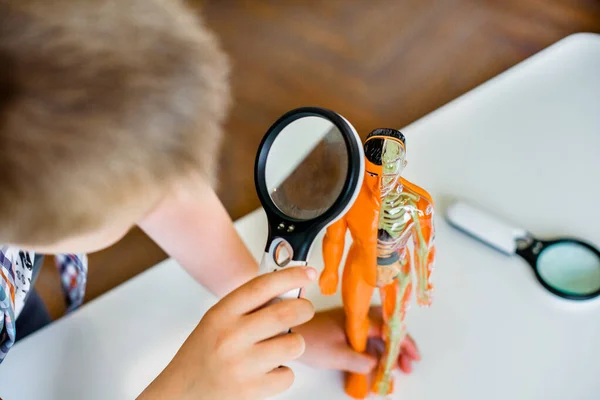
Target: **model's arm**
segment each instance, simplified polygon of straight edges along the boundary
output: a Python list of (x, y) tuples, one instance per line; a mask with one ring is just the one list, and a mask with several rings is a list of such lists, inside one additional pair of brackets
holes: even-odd
[(328, 227), (323, 242), (323, 249), (324, 269), (319, 282), (322, 293), (326, 295), (330, 295), (336, 293), (338, 282), (338, 272), (340, 263), (343, 255), (345, 244), (345, 239), (347, 224), (345, 217), (343, 217)]
[(174, 193), (166, 198), (148, 215), (138, 224), (162, 249), (175, 259), (198, 281), (219, 297), (223, 296), (259, 274), (256, 261), (238, 235), (230, 218), (217, 196), (208, 184), (202, 183), (194, 192)]
[(411, 212), (413, 223), (413, 231), (414, 253), (413, 260), (416, 273), (416, 296), (418, 304), (425, 306), (430, 305), (432, 292), (431, 275), (435, 260), (435, 256), (436, 250), (434, 241), (435, 237), (435, 233), (434, 218), (435, 218), (434, 203), (429, 193), (422, 188), (402, 178), (402, 182), (406, 189), (418, 195), (419, 199), (414, 205), (413, 212)]
[(432, 288), (431, 279), (431, 274), (435, 260), (434, 227), (434, 222), (433, 215), (419, 216), (414, 213), (415, 224), (413, 226), (414, 256), (413, 256), (416, 273), (416, 296), (418, 304), (424, 306), (429, 306), (431, 303)]

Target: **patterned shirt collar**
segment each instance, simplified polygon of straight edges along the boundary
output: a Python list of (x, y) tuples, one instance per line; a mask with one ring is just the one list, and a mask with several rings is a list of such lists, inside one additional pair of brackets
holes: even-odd
[[(17, 248), (6, 246), (0, 246), (0, 364), (4, 359), (15, 342), (16, 334), (16, 319), (23, 308), (27, 294), (31, 288), (32, 267), (35, 253), (21, 250)], [(67, 313), (77, 309), (83, 302), (87, 278), (88, 262), (86, 254), (60, 254), (55, 256), (55, 262), (60, 275), (62, 288), (67, 305)]]

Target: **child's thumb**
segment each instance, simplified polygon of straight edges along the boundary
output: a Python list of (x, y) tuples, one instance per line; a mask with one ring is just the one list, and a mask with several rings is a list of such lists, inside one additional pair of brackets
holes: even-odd
[(370, 372), (375, 368), (377, 361), (374, 357), (366, 353), (359, 353), (355, 351), (350, 347), (344, 346), (334, 355), (336, 364), (338, 365), (336, 369), (357, 373), (366, 374)]

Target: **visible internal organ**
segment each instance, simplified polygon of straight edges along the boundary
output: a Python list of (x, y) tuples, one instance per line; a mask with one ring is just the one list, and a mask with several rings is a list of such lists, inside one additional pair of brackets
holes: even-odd
[(377, 287), (381, 288), (386, 286), (393, 282), (397, 278), (401, 272), (401, 268), (399, 258), (395, 257), (391, 257), (387, 259), (378, 259), (377, 270)]
[[(399, 252), (406, 248), (407, 243), (412, 233), (412, 229), (415, 223), (414, 215), (418, 217), (418, 210), (415, 204), (419, 199), (418, 196), (403, 191), (402, 185), (398, 184), (394, 190), (389, 191), (382, 200), (379, 218), (377, 248), (378, 265), (384, 266), (393, 265), (393, 260), (400, 258)], [(378, 272), (387, 273), (386, 268), (378, 268)], [(379, 275), (377, 280), (380, 281)]]

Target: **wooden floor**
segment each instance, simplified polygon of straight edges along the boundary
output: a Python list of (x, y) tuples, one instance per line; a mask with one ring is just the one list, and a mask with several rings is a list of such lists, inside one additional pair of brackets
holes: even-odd
[[(209, 26), (218, 33), (234, 64), (233, 83), (235, 102), (227, 127), (227, 137), (221, 159), (221, 184), (220, 197), (234, 219), (258, 207), (252, 175), (255, 151), (264, 132), (277, 117), (292, 108), (308, 105), (324, 106), (343, 114), (356, 127), (363, 138), (373, 129), (379, 127), (401, 128), (551, 44), (574, 32), (600, 32), (600, 1), (595, 0), (309, 0), (190, 0), (191, 4), (203, 14)], [(91, 256), (87, 300), (92, 299), (164, 258), (165, 254), (136, 229), (115, 247)], [(62, 313), (61, 298), (57, 291), (57, 278), (51, 268), (46, 268), (37, 285), (55, 317)]]

